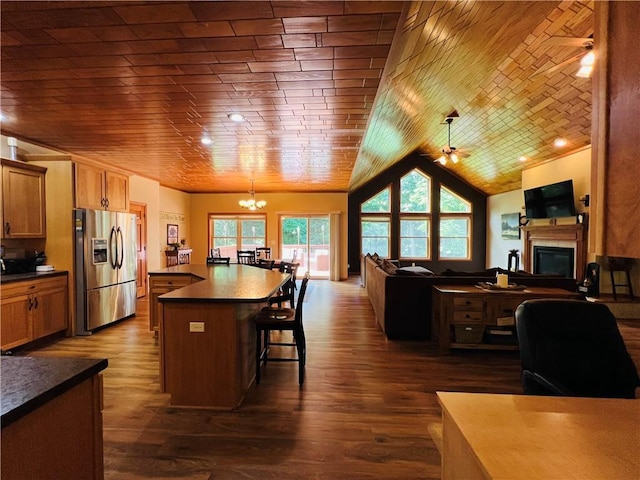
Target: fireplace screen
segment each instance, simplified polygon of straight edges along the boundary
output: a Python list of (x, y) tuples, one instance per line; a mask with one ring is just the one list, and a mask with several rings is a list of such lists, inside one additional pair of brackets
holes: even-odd
[(558, 275), (569, 278), (574, 278), (574, 248), (556, 247), (534, 246), (533, 251), (533, 271), (537, 274)]

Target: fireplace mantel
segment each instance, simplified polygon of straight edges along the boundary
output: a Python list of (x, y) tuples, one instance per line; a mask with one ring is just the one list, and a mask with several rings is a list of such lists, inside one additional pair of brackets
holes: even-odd
[(562, 225), (528, 226), (522, 227), (524, 237), (523, 268), (529, 272), (533, 272), (533, 246), (543, 246), (572, 247), (575, 251), (575, 255), (574, 262), (576, 279), (582, 279), (584, 275), (584, 270), (586, 265), (587, 251), (587, 230), (585, 224), (572, 224), (568, 225)]

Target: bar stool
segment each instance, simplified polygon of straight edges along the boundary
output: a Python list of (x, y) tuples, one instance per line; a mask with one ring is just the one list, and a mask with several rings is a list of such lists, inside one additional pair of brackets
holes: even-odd
[[(608, 257), (609, 263), (609, 267), (611, 278), (611, 282), (614, 300), (617, 301), (617, 294), (616, 287), (620, 287), (627, 288), (629, 296), (633, 299), (634, 295), (631, 282), (630, 271), (633, 261), (633, 259), (625, 257)], [(624, 272), (626, 279), (626, 283), (617, 283), (616, 280), (615, 272)]]

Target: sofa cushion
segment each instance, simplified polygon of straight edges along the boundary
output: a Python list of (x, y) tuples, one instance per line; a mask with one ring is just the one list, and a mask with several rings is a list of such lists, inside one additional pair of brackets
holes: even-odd
[(397, 275), (405, 275), (412, 276), (410, 275), (419, 276), (429, 276), (435, 273), (430, 270), (421, 266), (408, 266), (406, 267), (402, 267), (397, 269), (395, 273)]
[(391, 275), (395, 274), (398, 268), (395, 264), (385, 259), (383, 259), (380, 266), (387, 274)]

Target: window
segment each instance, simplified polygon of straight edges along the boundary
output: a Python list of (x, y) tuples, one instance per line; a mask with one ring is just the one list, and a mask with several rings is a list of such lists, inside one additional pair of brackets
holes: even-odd
[(415, 168), (400, 179), (400, 211), (402, 215), (400, 219), (400, 259), (430, 259), (430, 240), (431, 182), (430, 178)]
[(361, 255), (377, 253), (379, 256), (388, 258), (390, 251), (390, 234), (391, 188), (387, 187), (365, 201), (361, 205)]
[(471, 203), (457, 195), (442, 185), (440, 191), (440, 214), (439, 237), (439, 257), (442, 259), (459, 259), (466, 260), (470, 259), (471, 233)]
[(266, 245), (266, 220), (264, 215), (210, 215), (209, 218), (209, 248), (220, 248), (220, 252), (221, 256), (235, 258), (237, 250), (250, 249)]
[(390, 200), (390, 188), (388, 187), (377, 194), (366, 201), (362, 203), (361, 210), (364, 213), (370, 213), (389, 212), (391, 211)]
[(431, 188), (431, 181), (429, 177), (414, 169), (409, 173), (402, 177), (400, 181), (400, 211), (404, 213), (410, 212), (413, 213), (430, 213), (431, 198), (430, 194)]
[(362, 219), (361, 224), (362, 248), (361, 250), (363, 255), (377, 253), (379, 256), (388, 258), (389, 254), (390, 230), (390, 220), (386, 217), (369, 217)]
[(430, 219), (400, 219), (400, 258), (407, 258), (430, 259), (429, 245), (430, 243), (429, 236), (429, 231)]

